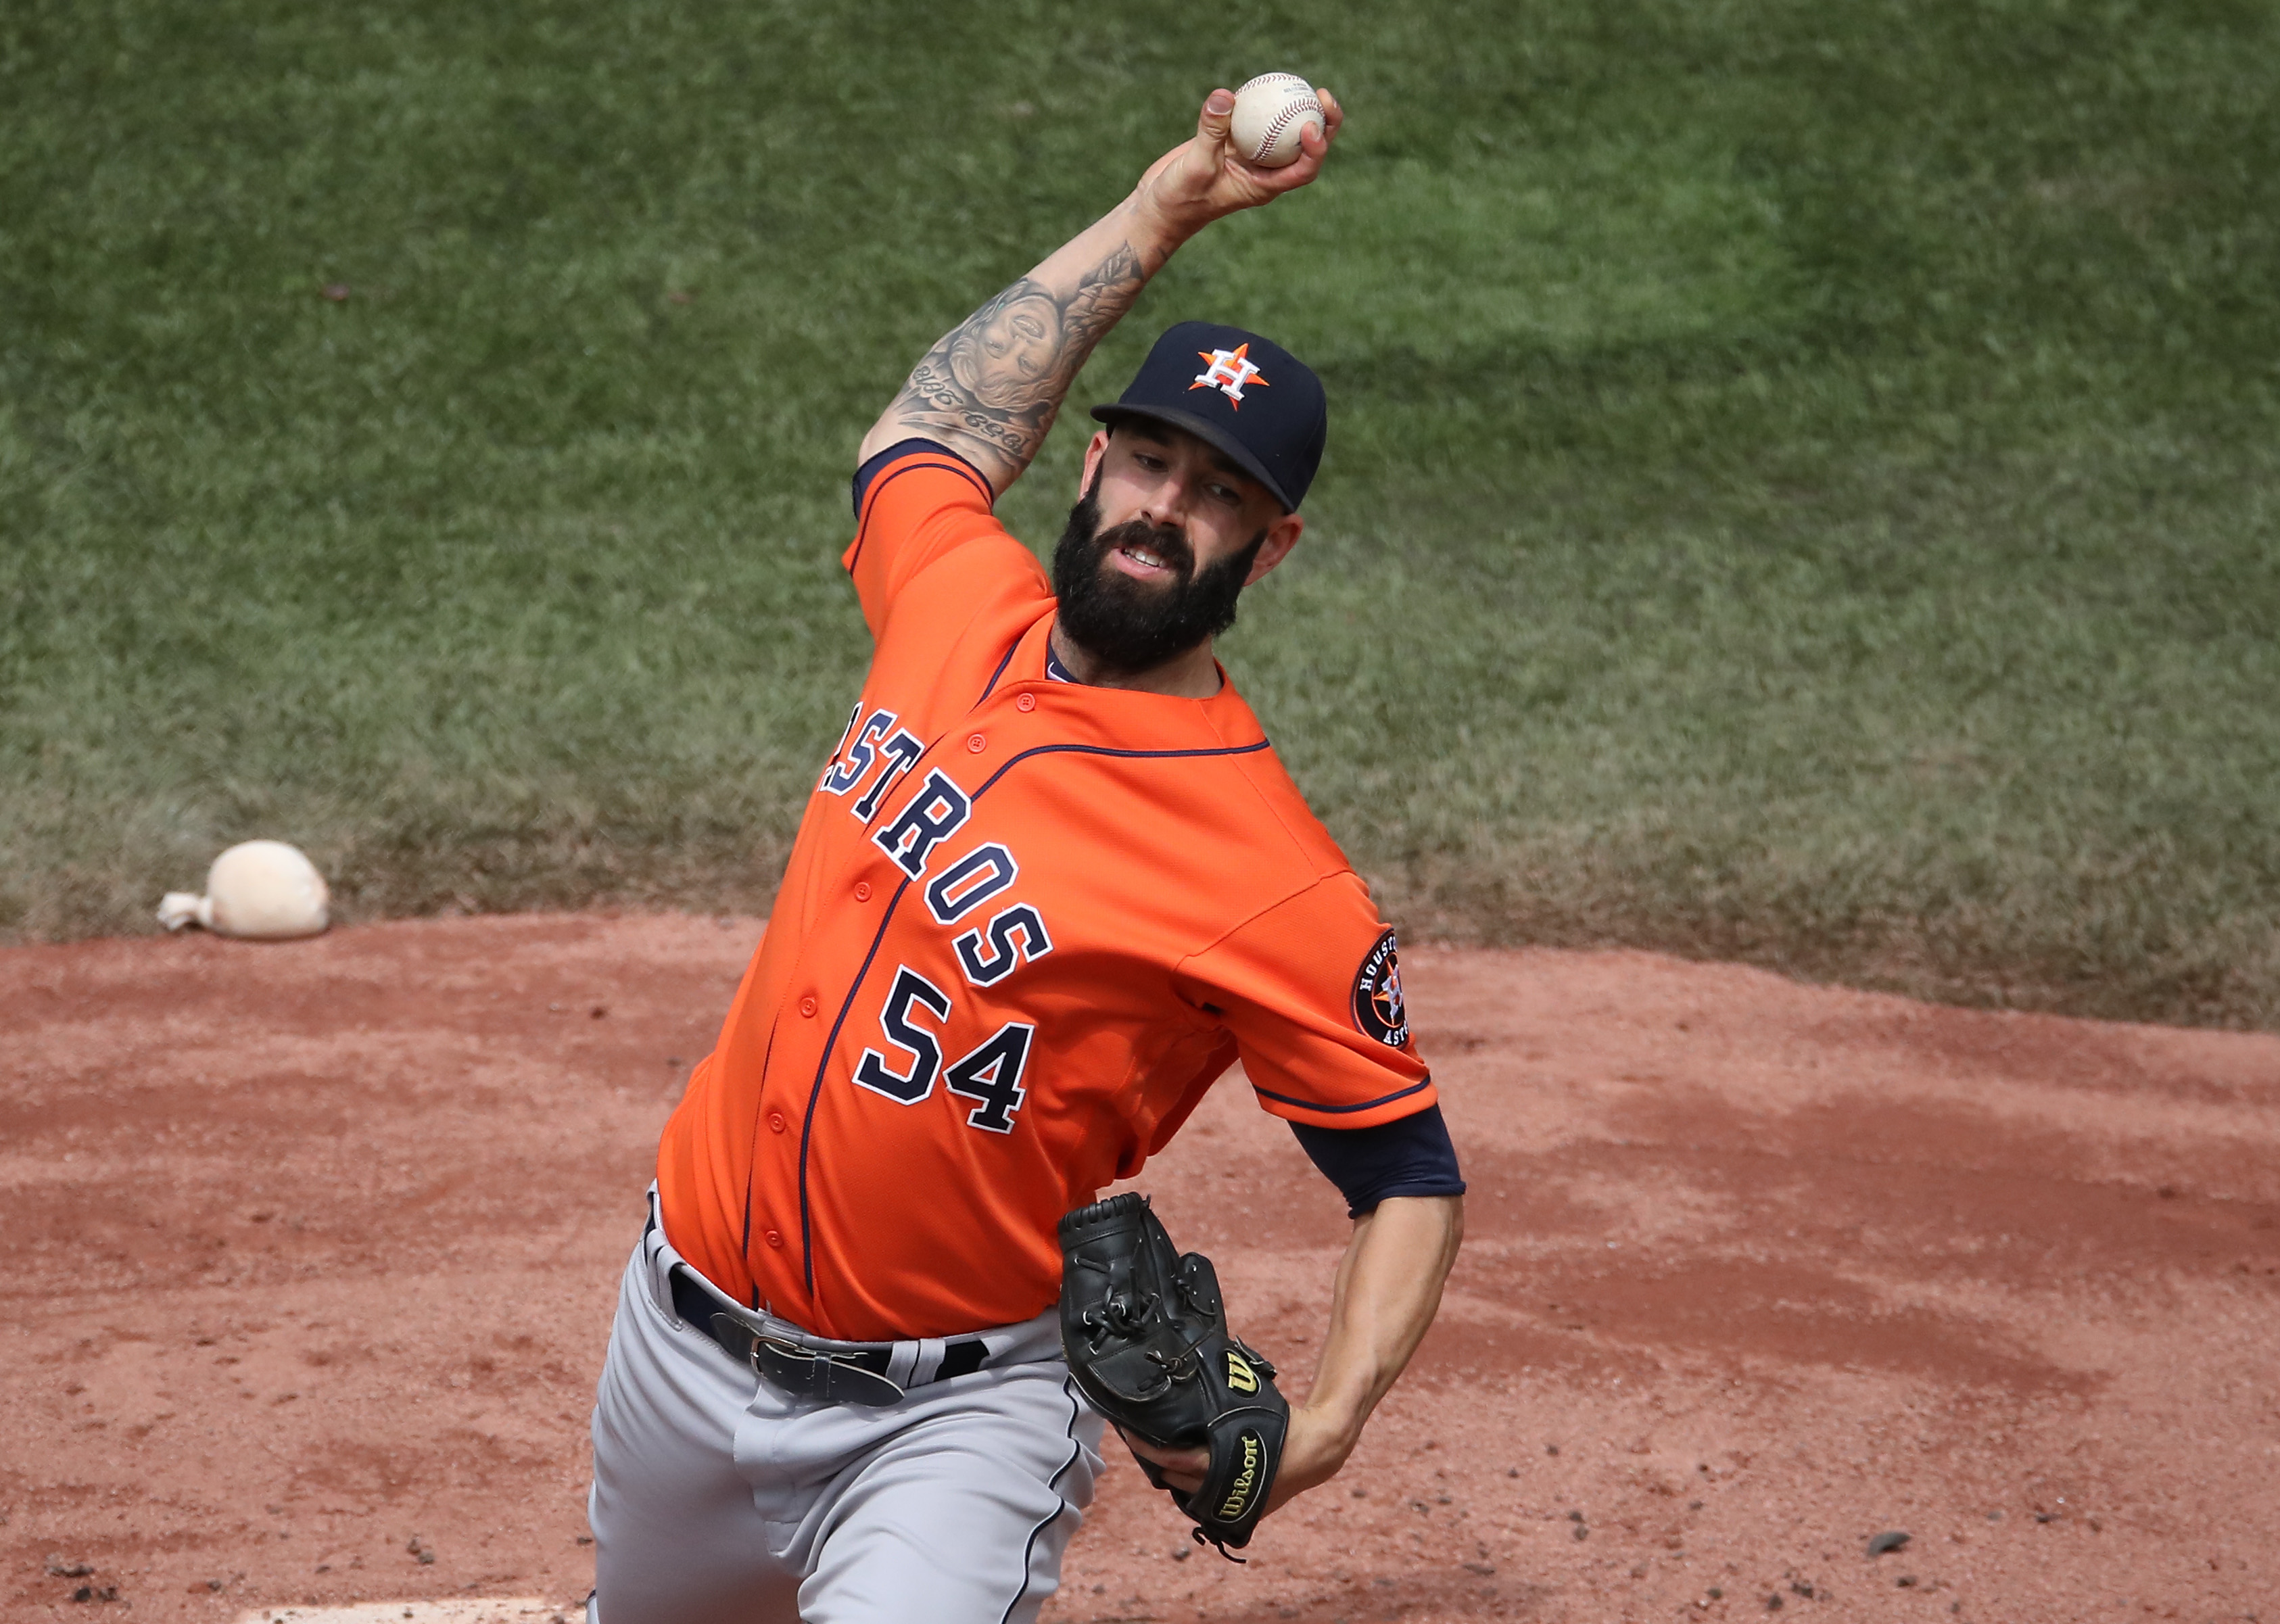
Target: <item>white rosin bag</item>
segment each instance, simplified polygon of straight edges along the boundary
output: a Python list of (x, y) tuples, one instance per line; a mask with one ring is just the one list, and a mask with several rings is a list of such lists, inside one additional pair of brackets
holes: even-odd
[(158, 922), (173, 932), (195, 923), (226, 936), (277, 941), (311, 935), (325, 931), (328, 922), (328, 888), (305, 854), (289, 843), (271, 840), (253, 840), (235, 845), (218, 856), (209, 869), (206, 895), (167, 892), (158, 911)]

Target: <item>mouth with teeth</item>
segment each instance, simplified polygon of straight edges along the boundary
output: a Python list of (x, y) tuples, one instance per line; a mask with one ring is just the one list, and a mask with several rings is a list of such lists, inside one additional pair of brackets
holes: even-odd
[(1097, 541), (1101, 566), (1134, 580), (1152, 583), (1185, 584), (1193, 573), (1193, 554), (1183, 535), (1175, 528), (1152, 527), (1134, 520), (1101, 534)]
[(1170, 575), (1178, 573), (1159, 548), (1148, 543), (1129, 543), (1113, 549), (1110, 556), (1118, 561), (1126, 573), (1140, 579), (1153, 579)]
[(1075, 507), (1052, 560), (1051, 575), (1061, 629), (1112, 672), (1145, 671), (1233, 625), (1236, 596), (1265, 535), (1263, 528), (1244, 548), (1199, 570), (1185, 534), (1175, 527), (1159, 527), (1136, 520), (1100, 528), (1096, 484)]

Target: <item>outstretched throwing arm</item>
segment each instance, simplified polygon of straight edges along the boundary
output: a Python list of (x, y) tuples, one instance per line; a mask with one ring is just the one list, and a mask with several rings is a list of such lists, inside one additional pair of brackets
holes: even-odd
[(1259, 168), (1238, 158), (1228, 136), (1235, 96), (1222, 88), (1205, 99), (1196, 135), (1157, 160), (1125, 200), (942, 338), (924, 357), (862, 443), (859, 461), (907, 438), (927, 438), (945, 445), (975, 466), (1001, 495), (1024, 471), (1042, 444), (1075, 378), (1101, 336), (1126, 313), (1146, 282), (1187, 238), (1220, 216), (1262, 204), (1318, 175), (1344, 115), (1332, 94), (1320, 90), (1327, 129), (1302, 134), (1302, 157), (1284, 168)]

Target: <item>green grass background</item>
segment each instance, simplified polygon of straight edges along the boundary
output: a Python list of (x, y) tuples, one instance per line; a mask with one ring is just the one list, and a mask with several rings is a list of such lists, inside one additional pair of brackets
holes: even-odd
[[(1643, 943), (1950, 998), (2198, 1022), (2280, 1026), (2280, 11), (2250, 0), (1533, 0), (1500, 4), (879, 5), (469, 0), (13, 0), (0, 11), (0, 930), (19, 939), (147, 929), (155, 899), (237, 837), (294, 838), (331, 874), (346, 916), (617, 902), (764, 907), (810, 781), (858, 688), (868, 646), (836, 565), (853, 445), (926, 343), (1120, 196), (1213, 84), (1288, 67), (1338, 89), (1352, 121), (1316, 189), (1192, 243), (1078, 382), (1077, 406), (1113, 393), (1158, 327), (1195, 314), (1259, 326), (1316, 363), (1332, 394), (1332, 446), (1295, 562), (1250, 597), (1226, 657), (1314, 804), (1407, 927), (1464, 940)], [(1040, 545), (1059, 530), (1085, 427), (1076, 410), (1000, 511)]]

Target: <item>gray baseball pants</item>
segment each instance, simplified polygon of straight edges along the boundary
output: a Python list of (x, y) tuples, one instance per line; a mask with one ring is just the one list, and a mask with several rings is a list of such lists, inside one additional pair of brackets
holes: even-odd
[(596, 1542), (597, 1593), (589, 1624), (1028, 1624), (1058, 1586), (1061, 1558), (1094, 1493), (1103, 1421), (1077, 1395), (1060, 1352), (1055, 1315), (982, 1334), (990, 1354), (982, 1370), (938, 1382), (921, 1380), (942, 1354), (940, 1342), (897, 1343), (893, 1373), (908, 1390), (889, 1407), (826, 1404), (782, 1394), (674, 1312), (668, 1272), (679, 1258), (653, 1222), (627, 1267), (593, 1419), (594, 1472), (589, 1514)]

